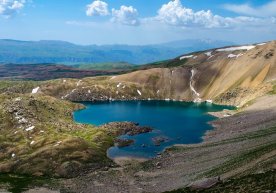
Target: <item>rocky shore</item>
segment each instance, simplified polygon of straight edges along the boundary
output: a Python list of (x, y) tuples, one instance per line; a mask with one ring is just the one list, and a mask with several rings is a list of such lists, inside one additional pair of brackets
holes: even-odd
[[(233, 115), (224, 117), (213, 122), (215, 129), (207, 132), (203, 143), (192, 145), (178, 145), (171, 147), (154, 159), (142, 162), (135, 162), (135, 159), (130, 162), (119, 162), (124, 164), (118, 167), (112, 168), (104, 172), (91, 172), (87, 175), (74, 179), (63, 181), (64, 185), (70, 187), (70, 190), (94, 192), (130, 192), (134, 193), (151, 192), (163, 192), (185, 187), (190, 186), (196, 188), (212, 187), (218, 183), (218, 178), (224, 182), (228, 181), (235, 177), (242, 177), (252, 174), (271, 171), (272, 166), (275, 162), (276, 152), (275, 153), (276, 146), (275, 142), (276, 136), (276, 96), (267, 96), (257, 100), (254, 104)], [(260, 190), (264, 190), (269, 187), (269, 185), (260, 187)], [(118, 180), (114, 182), (112, 176), (116, 176)], [(246, 183), (241, 186), (249, 188)], [(177, 191), (181, 193), (182, 189)], [(269, 111), (269, 115), (265, 114)]]
[(99, 126), (107, 130), (113, 130), (115, 127), (118, 132), (116, 132), (116, 134), (117, 136), (122, 135), (129, 135), (131, 136), (140, 134), (145, 133), (151, 132), (153, 129), (151, 127), (145, 126), (139, 126), (139, 123), (129, 122), (113, 122), (106, 124)]

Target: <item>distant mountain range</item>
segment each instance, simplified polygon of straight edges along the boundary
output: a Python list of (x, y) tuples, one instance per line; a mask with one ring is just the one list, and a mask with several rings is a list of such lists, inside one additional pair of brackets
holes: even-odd
[(234, 44), (232, 42), (208, 40), (185, 40), (170, 42), (162, 44), (140, 46), (130, 45), (104, 45), (100, 46), (96, 45), (90, 45), (86, 46), (73, 44), (68, 42), (60, 41), (22, 41), (2, 39), (0, 42), (0, 63), (32, 64), (37, 63), (47, 63), (76, 64), (102, 63), (111, 62), (125, 62), (133, 64), (143, 64), (173, 58), (182, 54), (190, 52), (209, 49), (217, 47), (221, 47)]

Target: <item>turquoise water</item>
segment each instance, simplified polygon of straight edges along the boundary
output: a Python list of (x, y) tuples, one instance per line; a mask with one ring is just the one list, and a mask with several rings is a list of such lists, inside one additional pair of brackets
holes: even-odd
[[(195, 103), (159, 101), (114, 101), (110, 102), (82, 103), (87, 107), (86, 109), (74, 112), (74, 118), (76, 122), (96, 125), (100, 125), (105, 123), (119, 121), (130, 121), (139, 123), (142, 126), (149, 126), (155, 129), (149, 133), (132, 136), (124, 135), (119, 138), (134, 139), (135, 143), (131, 146), (119, 148), (120, 147), (113, 147), (109, 149), (107, 153), (110, 158), (123, 157), (127, 156), (128, 157), (151, 158), (155, 156), (166, 148), (175, 144), (186, 144), (199, 143), (202, 141), (202, 137), (206, 131), (213, 128), (207, 122), (214, 120), (215, 117), (208, 115), (207, 112), (216, 111), (220, 111), (224, 109), (231, 109), (231, 107), (221, 106), (208, 103)], [(166, 140), (158, 146), (154, 145), (153, 138), (157, 137), (167, 138)]]

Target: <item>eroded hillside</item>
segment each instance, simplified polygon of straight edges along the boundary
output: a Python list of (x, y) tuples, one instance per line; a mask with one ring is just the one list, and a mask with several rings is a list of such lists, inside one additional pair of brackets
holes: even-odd
[[(172, 60), (143, 66), (144, 70), (140, 70), (117, 76), (106, 76), (77, 79), (61, 79), (46, 81), (0, 81), (0, 172), (23, 174), (71, 177), (89, 168), (88, 174), (78, 178), (74, 178), (64, 182), (66, 188), (76, 192), (103, 192), (107, 190), (111, 192), (119, 192), (125, 190), (136, 192), (161, 192), (183, 187), (196, 180), (205, 177), (221, 176), (226, 179), (264, 170), (269, 171), (275, 162), (275, 131), (276, 55), (276, 41), (263, 44), (238, 47), (231, 47), (204, 51), (181, 56)], [(249, 106), (229, 114), (222, 112), (222, 119), (213, 122), (215, 129), (206, 133), (204, 143), (188, 146), (182, 145), (173, 147), (163, 154), (154, 159), (142, 164), (133, 163), (129, 166), (110, 168), (105, 172), (101, 168), (115, 164), (106, 157), (106, 150), (113, 145), (116, 136), (129, 132), (130, 125), (120, 123), (98, 127), (74, 123), (71, 112), (84, 107), (71, 101), (138, 100), (147, 100), (151, 99), (193, 101), (199, 102), (204, 101), (241, 106)], [(168, 177), (174, 181), (167, 181)]]
[[(172, 60), (144, 66), (145, 70), (139, 70), (121, 75), (115, 76), (107, 76), (78, 79), (61, 79), (38, 83), (39, 92), (52, 96), (72, 101), (116, 100), (132, 100), (141, 99), (145, 100), (152, 99), (169, 100), (192, 101), (205, 101), (238, 106), (243, 106), (248, 102), (270, 91), (275, 83), (276, 77), (276, 41), (266, 43), (246, 46), (222, 48), (193, 53), (176, 58)], [(17, 89), (15, 87), (2, 89), (2, 92), (6, 92)], [(31, 89), (25, 92), (31, 92)]]

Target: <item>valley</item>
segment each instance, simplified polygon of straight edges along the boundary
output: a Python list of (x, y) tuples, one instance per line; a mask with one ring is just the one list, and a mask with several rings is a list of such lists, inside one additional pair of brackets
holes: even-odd
[[(92, 71), (77, 73), (72, 77), (63, 74), (38, 81), (16, 80), (0, 80), (0, 130), (1, 134), (0, 159), (0, 172), (7, 173), (26, 174), (36, 176), (48, 176), (55, 177), (57, 184), (52, 187), (57, 190), (80, 192), (160, 192), (171, 191), (193, 185), (197, 186), (197, 180), (215, 179), (219, 176), (226, 184), (230, 180), (238, 178), (245, 178), (256, 173), (269, 174), (274, 172), (276, 153), (276, 97), (275, 93), (276, 77), (276, 40), (266, 43), (251, 45), (219, 48), (182, 55), (174, 59), (142, 66), (138, 68), (116, 74), (90, 74)], [(127, 131), (123, 129), (131, 126), (116, 124), (97, 126), (80, 124), (73, 121), (72, 112), (85, 107), (77, 102), (112, 101), (125, 101), (127, 100), (163, 100), (168, 101), (203, 102), (234, 106), (238, 109), (212, 114), (221, 117), (210, 123), (215, 128), (206, 132), (202, 143), (186, 145), (175, 145), (167, 149), (156, 157), (149, 160), (136, 160), (126, 159), (111, 161), (106, 155), (106, 150), (114, 144), (116, 138)], [(43, 70), (43, 74), (47, 74), (47, 70)], [(64, 177), (69, 179), (57, 178)]]

